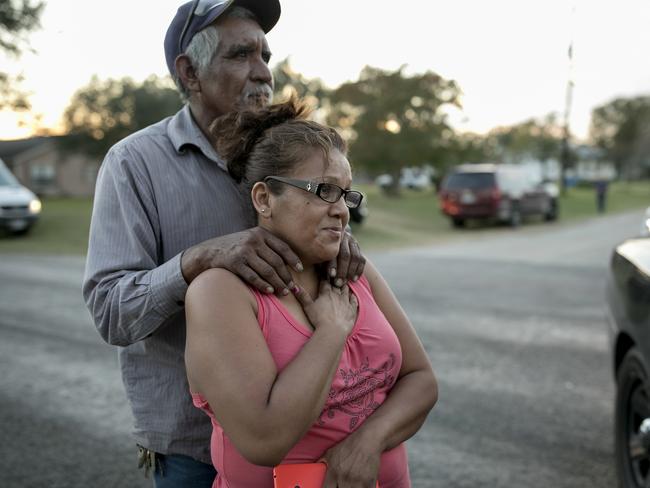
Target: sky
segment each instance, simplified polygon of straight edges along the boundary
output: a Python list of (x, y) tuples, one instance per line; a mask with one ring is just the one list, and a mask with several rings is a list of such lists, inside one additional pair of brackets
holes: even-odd
[[(497, 126), (510, 125), (553, 112), (564, 115), (568, 79), (573, 81), (570, 127), (576, 139), (586, 139), (592, 109), (615, 98), (650, 94), (650, 28), (650, 3), (646, 0), (458, 0), (448, 1), (424, 0), (281, 0), (283, 13), (277, 25), (267, 36), (273, 55), (271, 65), (288, 57), (294, 69), (309, 78), (321, 78), (330, 88), (349, 80), (356, 80), (365, 64), (393, 71), (404, 64), (406, 75), (434, 71), (445, 78), (456, 80), (463, 92), (463, 110), (449, 114), (451, 123), (457, 130), (483, 133)], [(140, 81), (152, 74), (167, 75), (163, 47), (164, 33), (179, 4), (178, 0), (46, 0), (41, 29), (29, 36), (34, 53), (25, 53), (18, 59), (0, 57), (1, 71), (24, 75), (23, 88), (31, 93), (32, 111), (27, 113), (0, 112), (0, 140), (29, 137), (35, 127), (59, 130), (62, 115), (75, 91), (87, 84), (94, 74), (101, 79), (129, 77)], [(573, 41), (573, 63), (569, 63), (568, 46)]]

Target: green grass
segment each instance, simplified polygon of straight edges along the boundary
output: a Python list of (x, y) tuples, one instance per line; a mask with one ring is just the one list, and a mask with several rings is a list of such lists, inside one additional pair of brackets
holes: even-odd
[[(403, 191), (400, 197), (385, 196), (377, 187), (370, 185), (359, 185), (368, 200), (370, 214), (363, 224), (353, 226), (354, 232), (363, 249), (374, 250), (425, 244), (464, 235), (478, 236), (485, 231), (494, 228), (481, 224), (472, 224), (469, 229), (460, 231), (452, 228), (448, 220), (440, 213), (436, 195), (430, 192)], [(20, 236), (0, 235), (0, 253), (72, 254), (84, 255), (86, 251), (92, 203), (92, 199), (44, 198), (41, 218), (28, 235)], [(608, 192), (607, 213), (614, 213), (631, 209), (642, 209), (650, 205), (650, 181), (628, 183), (622, 182), (611, 185)], [(582, 188), (570, 188), (566, 195), (560, 198), (560, 224), (597, 216), (594, 190), (588, 187)], [(545, 225), (536, 219), (529, 225)]]
[(359, 185), (360, 189), (368, 200), (369, 216), (362, 225), (353, 225), (353, 231), (363, 249), (384, 249), (399, 246), (422, 244), (439, 238), (450, 233), (449, 225), (447, 221), (440, 213), (436, 196), (431, 192), (404, 191), (398, 196), (386, 196), (376, 186), (368, 185)]
[[(637, 208), (641, 209), (650, 206), (650, 181), (642, 181), (640, 182), (620, 182), (610, 185), (607, 194), (606, 213), (614, 213)], [(561, 206), (560, 215), (562, 220), (573, 220), (579, 218), (592, 217), (597, 215), (596, 204), (596, 198), (594, 189), (589, 187), (576, 187), (568, 190), (566, 195), (561, 198)]]
[(88, 198), (44, 198), (42, 212), (38, 221), (27, 235), (17, 236), (4, 234), (0, 235), (0, 253), (20, 252), (21, 253), (86, 255), (87, 244), (92, 204), (92, 200)]
[[(448, 219), (441, 214), (436, 195), (432, 192), (403, 191), (399, 197), (390, 197), (382, 194), (377, 187), (360, 185), (360, 189), (367, 197), (370, 214), (362, 226), (354, 225), (354, 232), (363, 249), (384, 249), (399, 246), (420, 245), (464, 235), (465, 230), (452, 229)], [(622, 182), (610, 185), (607, 201), (607, 213), (614, 213), (632, 209), (641, 209), (650, 206), (650, 181), (628, 183)], [(596, 207), (595, 190), (590, 187), (576, 187), (568, 190), (560, 199), (560, 215), (559, 222), (573, 222), (598, 215)], [(469, 226), (473, 234), (494, 228), (487, 225), (473, 222)], [(530, 224), (543, 225), (540, 219), (531, 219)]]

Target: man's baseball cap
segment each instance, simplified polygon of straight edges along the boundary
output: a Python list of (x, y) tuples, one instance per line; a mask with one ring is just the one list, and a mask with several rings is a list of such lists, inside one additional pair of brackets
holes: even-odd
[(279, 19), (281, 11), (279, 0), (193, 0), (181, 5), (168, 28), (164, 42), (164, 46), (167, 65), (171, 74), (175, 76), (175, 60), (180, 54), (184, 53), (194, 35), (211, 24), (229, 7), (233, 5), (243, 7), (251, 11), (256, 17), (263, 31), (267, 33), (272, 29)]

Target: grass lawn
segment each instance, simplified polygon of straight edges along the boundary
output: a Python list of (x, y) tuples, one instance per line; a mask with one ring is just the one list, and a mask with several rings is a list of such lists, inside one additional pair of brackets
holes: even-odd
[[(469, 229), (453, 229), (448, 220), (440, 213), (436, 196), (431, 192), (403, 191), (400, 197), (388, 197), (382, 194), (378, 188), (372, 185), (361, 185), (359, 189), (365, 193), (370, 213), (363, 225), (353, 225), (354, 232), (363, 249), (385, 249), (402, 246), (419, 245), (460, 236), (477, 235), (493, 227), (480, 224), (471, 225)], [(92, 199), (46, 198), (43, 202), (43, 209), (40, 220), (26, 236), (0, 235), (0, 253), (35, 253), (84, 255), (86, 251), (92, 203)], [(622, 182), (610, 185), (607, 202), (607, 213), (613, 213), (631, 209), (641, 210), (650, 205), (650, 181), (628, 183)], [(577, 221), (597, 215), (594, 189), (589, 187), (570, 189), (560, 200), (560, 223)], [(526, 225), (545, 225), (537, 219)]]
[[(606, 212), (613, 213), (637, 208), (642, 209), (650, 206), (650, 181), (643, 181), (639, 182), (620, 182), (610, 185), (607, 193)], [(561, 198), (561, 209), (560, 219), (565, 220), (595, 216), (597, 215), (596, 206), (596, 200), (595, 191), (591, 188), (588, 187), (584, 188), (573, 188), (569, 190), (567, 195)]]
[(42, 212), (38, 222), (34, 225), (27, 235), (19, 236), (0, 234), (0, 253), (17, 252), (24, 253), (85, 255), (87, 250), (87, 244), (92, 204), (92, 200), (88, 198), (44, 198)]
[[(448, 219), (441, 214), (436, 195), (430, 192), (403, 191), (401, 197), (386, 197), (375, 185), (361, 186), (360, 190), (367, 196), (370, 214), (364, 224), (354, 227), (355, 235), (364, 249), (385, 249), (393, 247), (424, 244), (462, 235), (467, 236), (467, 231), (478, 232), (494, 228), (481, 223), (469, 222), (470, 229), (453, 229)], [(628, 183), (621, 182), (610, 185), (607, 200), (607, 212), (612, 213), (635, 209), (643, 209), (650, 206), (650, 181)], [(559, 222), (569, 222), (597, 216), (595, 190), (591, 187), (576, 187), (568, 190), (566, 194), (560, 198), (560, 213)], [(544, 225), (540, 218), (532, 220), (524, 225)]]

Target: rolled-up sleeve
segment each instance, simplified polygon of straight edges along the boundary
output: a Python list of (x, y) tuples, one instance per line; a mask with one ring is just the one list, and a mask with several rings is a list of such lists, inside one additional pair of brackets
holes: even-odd
[(128, 147), (118, 146), (111, 149), (103, 162), (97, 181), (90, 231), (88, 252), (83, 287), (84, 299), (100, 335), (109, 344), (127, 346), (145, 338), (152, 334), (173, 315), (182, 310), (187, 286), (181, 271), (181, 253), (162, 263), (160, 229), (154, 193), (148, 174), (139, 154), (130, 152)]

